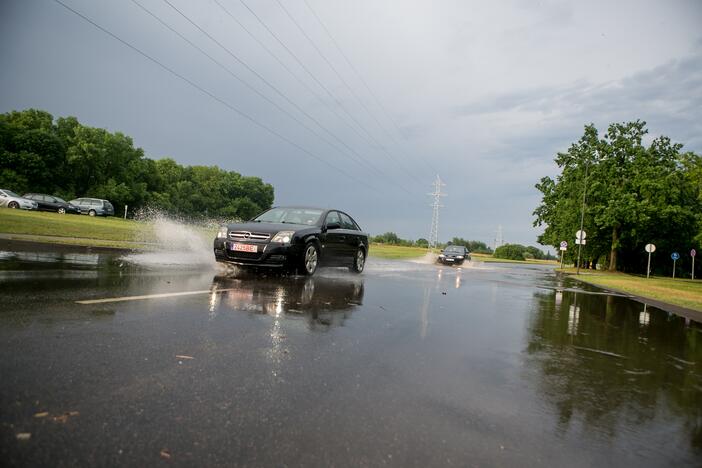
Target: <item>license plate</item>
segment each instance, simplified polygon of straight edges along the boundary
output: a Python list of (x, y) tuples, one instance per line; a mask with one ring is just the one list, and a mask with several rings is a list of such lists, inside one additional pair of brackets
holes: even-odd
[(451, 258), (447, 258), (446, 261), (451, 262), (452, 262), (455, 260)]
[(243, 244), (235, 243), (231, 243), (230, 245), (230, 249), (234, 251), (238, 251), (256, 253), (257, 251), (257, 245)]

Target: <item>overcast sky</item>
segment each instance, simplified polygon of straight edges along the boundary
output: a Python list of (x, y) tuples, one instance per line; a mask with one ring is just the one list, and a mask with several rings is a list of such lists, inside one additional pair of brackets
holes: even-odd
[(651, 136), (666, 135), (695, 153), (702, 151), (702, 1), (511, 1), (489, 2), (450, 1), (316, 0), (60, 0), (134, 48), (129, 47), (53, 0), (0, 0), (0, 112), (37, 107), (58, 116), (75, 115), (83, 124), (125, 133), (153, 159), (171, 157), (183, 165), (212, 165), (262, 179), (274, 186), (277, 205), (301, 204), (334, 207), (348, 212), (372, 235), (392, 230), (405, 239), (430, 236), (432, 183), (437, 173), (445, 183), (438, 235), (443, 242), (455, 236), (492, 243), (499, 225), (505, 241), (534, 245), (540, 230), (532, 227), (532, 212), (541, 199), (534, 186), (542, 176), (557, 174), (553, 158), (581, 136), (584, 125), (592, 122), (602, 131), (611, 122), (646, 120)]

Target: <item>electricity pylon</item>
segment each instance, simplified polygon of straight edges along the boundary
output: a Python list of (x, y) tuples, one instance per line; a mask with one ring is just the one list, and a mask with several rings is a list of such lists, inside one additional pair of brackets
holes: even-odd
[(439, 212), (439, 208), (444, 206), (440, 202), (440, 198), (447, 195), (441, 192), (441, 187), (446, 185), (442, 183), (438, 174), (433, 184), (435, 192), (427, 194), (434, 197), (433, 202), (431, 206), (433, 207), (432, 222), (429, 238), (429, 245), (432, 250), (435, 248), (438, 243)]

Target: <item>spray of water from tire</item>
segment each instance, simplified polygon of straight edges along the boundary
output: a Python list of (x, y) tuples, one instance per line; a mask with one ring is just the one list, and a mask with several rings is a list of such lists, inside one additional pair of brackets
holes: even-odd
[(212, 239), (218, 228), (225, 220), (202, 220), (195, 222), (168, 215), (157, 210), (145, 209), (135, 214), (135, 219), (143, 223), (144, 227), (139, 240), (145, 244), (145, 251), (128, 254), (121, 259), (125, 262), (137, 266), (148, 268), (169, 268), (218, 270), (218, 265), (214, 259), (212, 248)]

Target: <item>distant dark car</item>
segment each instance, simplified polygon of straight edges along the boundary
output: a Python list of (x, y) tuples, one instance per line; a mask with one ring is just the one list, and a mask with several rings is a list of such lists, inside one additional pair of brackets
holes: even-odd
[(24, 198), (13, 192), (9, 190), (5, 189), (0, 189), (0, 207), (5, 207), (14, 209), (37, 210), (38, 206), (37, 202)]
[(23, 197), (37, 202), (39, 210), (57, 212), (63, 214), (67, 213), (78, 214), (80, 213), (79, 208), (58, 197), (44, 194), (30, 193), (23, 195)]
[(217, 261), (247, 267), (268, 267), (295, 270), (307, 275), (313, 275), (318, 266), (346, 266), (352, 271), (359, 273), (363, 271), (368, 251), (368, 236), (349, 215), (341, 211), (317, 208), (295, 207), (275, 207), (261, 214), (248, 222), (222, 226), (214, 241), (214, 253)]
[(443, 249), (438, 257), (437, 261), (444, 264), (462, 264), (466, 260), (471, 260), (470, 255), (466, 247), (458, 245), (451, 245)]
[(89, 198), (78, 198), (70, 201), (69, 203), (76, 206), (82, 214), (87, 214), (90, 216), (114, 216), (114, 207), (109, 201), (101, 199)]

